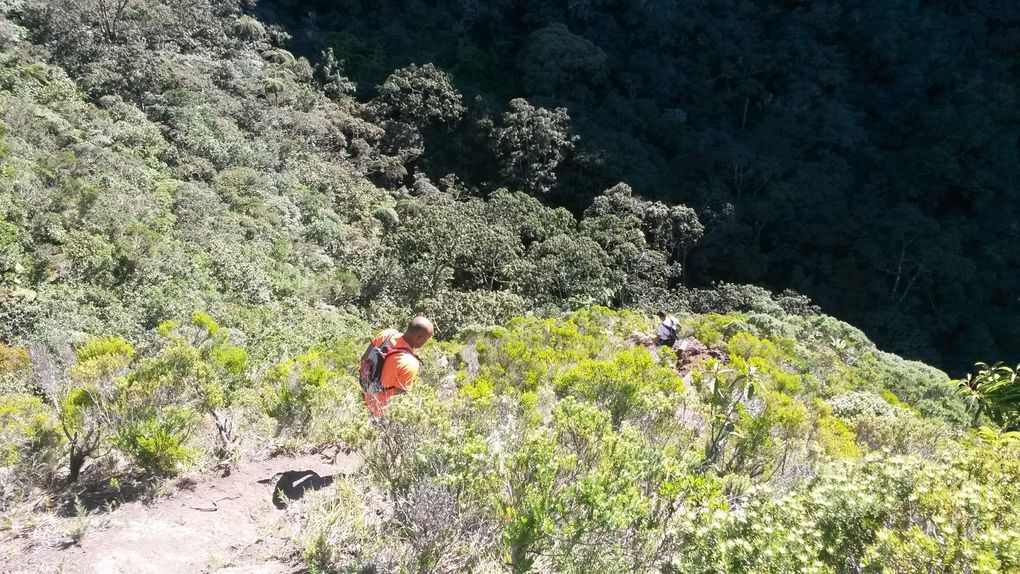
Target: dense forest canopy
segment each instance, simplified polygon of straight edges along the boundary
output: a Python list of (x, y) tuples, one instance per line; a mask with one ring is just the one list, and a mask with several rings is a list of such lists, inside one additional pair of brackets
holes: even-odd
[[(463, 115), (435, 118), (414, 142), (392, 142), (405, 152), (408, 181), (421, 171), (436, 179), (452, 173), (483, 195), (500, 184), (542, 195), (543, 202), (581, 212), (594, 196), (622, 180), (640, 196), (694, 207), (708, 228), (702, 241), (684, 258), (686, 283), (700, 286), (719, 280), (754, 283), (804, 292), (828, 311), (853, 322), (890, 349), (959, 370), (981, 353), (1015, 358), (1020, 345), (1020, 236), (1017, 90), (1020, 77), (1020, 6), (1010, 1), (890, 2), (884, 0), (791, 2), (642, 0), (275, 1), (260, 1), (253, 11), (293, 36), (286, 44), (316, 62), (330, 48), (363, 101), (384, 97), (387, 76), (405, 66), (432, 64), (449, 73), (467, 108)], [(575, 143), (546, 140), (563, 154), (549, 180), (502, 169), (499, 147), (480, 144), (516, 97), (545, 108), (566, 110), (562, 130), (578, 137)]]

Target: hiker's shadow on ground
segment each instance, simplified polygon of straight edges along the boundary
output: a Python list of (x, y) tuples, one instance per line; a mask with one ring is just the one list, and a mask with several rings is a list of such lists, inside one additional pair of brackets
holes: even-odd
[(320, 489), (330, 485), (334, 482), (334, 475), (321, 476), (310, 470), (302, 470), (298, 471), (286, 471), (280, 474), (272, 495), (272, 502), (277, 509), (284, 509), (291, 502), (302, 498), (307, 491)]

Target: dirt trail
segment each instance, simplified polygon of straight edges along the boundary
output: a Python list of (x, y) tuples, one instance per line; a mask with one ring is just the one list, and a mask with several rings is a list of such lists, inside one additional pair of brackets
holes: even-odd
[(13, 542), (20, 546), (15, 554), (0, 559), (0, 572), (14, 574), (57, 573), (68, 574), (217, 573), (288, 574), (298, 571), (286, 546), (288, 533), (282, 522), (283, 512), (273, 506), (272, 497), (278, 473), (294, 470), (311, 470), (323, 476), (348, 474), (356, 468), (358, 460), (341, 454), (334, 464), (320, 455), (284, 456), (244, 464), (226, 476), (211, 473), (197, 476), (194, 484), (149, 504), (138, 502), (127, 503), (109, 514), (88, 516), (89, 528), (78, 544), (63, 548), (68, 541), (66, 533), (75, 523), (76, 518), (59, 518), (28, 538)]

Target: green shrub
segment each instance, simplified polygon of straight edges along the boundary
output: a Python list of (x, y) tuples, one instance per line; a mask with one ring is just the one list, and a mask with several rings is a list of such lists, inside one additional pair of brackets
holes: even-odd
[(583, 360), (571, 369), (556, 377), (553, 382), (558, 394), (580, 398), (597, 405), (608, 412), (614, 426), (618, 427), (625, 420), (638, 419), (649, 416), (659, 419), (672, 417), (684, 394), (684, 386), (680, 377), (673, 368), (657, 366), (652, 354), (642, 347), (635, 347), (618, 353), (608, 360)]
[(473, 346), (479, 362), (485, 366), (485, 371), (479, 375), (491, 377), (498, 373), (499, 378), (498, 385), (501, 391), (511, 387), (524, 391), (535, 391), (540, 384), (549, 383), (557, 373), (568, 368), (582, 360), (595, 358), (610, 348), (608, 335), (603, 331), (583, 332), (573, 318), (562, 320), (518, 317), (510, 321), (505, 328), (495, 328), (476, 340)]
[(117, 374), (127, 367), (133, 358), (135, 353), (133, 346), (123, 338), (112, 336), (93, 338), (88, 340), (75, 351), (78, 362), (70, 371), (70, 375), (75, 378), (88, 381), (95, 381), (108, 378)]
[(231, 26), (231, 31), (239, 38), (245, 41), (252, 42), (256, 42), (263, 39), (265, 32), (264, 26), (259, 22), (249, 16), (245, 15), (234, 20)]
[(587, 237), (574, 235), (560, 235), (532, 245), (528, 248), (527, 260), (521, 273), (521, 294), (542, 302), (570, 301), (575, 306), (608, 303), (614, 287), (610, 282), (609, 257), (599, 245)]
[(297, 425), (293, 432), (300, 432), (303, 426), (307, 424), (310, 417), (310, 396), (314, 389), (332, 384), (339, 375), (330, 361), (319, 353), (314, 351), (285, 362), (275, 367), (268, 373), (265, 392), (266, 400), (265, 408), (267, 413), (283, 426)]
[(697, 313), (714, 314), (753, 313), (759, 313), (781, 318), (785, 316), (785, 312), (775, 301), (772, 294), (767, 290), (758, 286), (723, 283), (715, 284), (712, 289), (695, 289), (690, 292), (690, 302), (692, 310)]
[(909, 361), (888, 353), (875, 352), (873, 360), (867, 361), (861, 368), (864, 376), (892, 392), (901, 400), (909, 404), (928, 417), (938, 417), (952, 424), (961, 426), (969, 422), (966, 400), (956, 392), (955, 387), (944, 372), (917, 361)]
[(684, 318), (682, 324), (693, 329), (693, 336), (705, 345), (712, 346), (720, 345), (730, 338), (740, 333), (747, 333), (752, 329), (745, 323), (743, 315), (728, 315), (708, 314)]
[(360, 385), (355, 378), (345, 370), (341, 370), (341, 364), (333, 355), (313, 350), (273, 367), (266, 376), (262, 394), (262, 408), (276, 423), (277, 436), (296, 437), (307, 443), (324, 445), (340, 442), (349, 443), (358, 442), (367, 429), (367, 410), (363, 404)]
[(823, 341), (844, 341), (853, 348), (862, 351), (873, 349), (874, 346), (864, 333), (851, 325), (829, 316), (822, 315), (805, 318), (806, 327), (818, 335), (815, 336)]
[(115, 429), (114, 417), (117, 389), (134, 358), (134, 347), (121, 337), (109, 336), (91, 338), (76, 349), (77, 362), (67, 371), (70, 379), (57, 389), (54, 401), (60, 426), (68, 445), (68, 456), (69, 480), (73, 482), (77, 480), (85, 464), (103, 444)]
[(28, 349), (0, 344), (0, 393), (15, 393), (27, 391), (27, 376), (31, 370), (31, 362)]
[(0, 345), (0, 376), (12, 374), (27, 368), (30, 366), (30, 359), (28, 349), (15, 347), (11, 347), (6, 345)]
[(509, 558), (511, 569), (516, 572), (528, 571), (547, 555), (560, 570), (571, 570), (602, 564), (611, 569), (628, 569), (642, 559), (641, 548), (627, 545), (628, 535), (641, 536), (640, 524), (647, 520), (653, 503), (648, 488), (660, 478), (660, 457), (642, 441), (640, 433), (626, 428), (614, 433), (610, 417), (596, 408), (567, 398), (555, 406), (549, 428), (535, 428), (521, 439), (519, 449), (508, 460), (502, 506), (508, 510), (504, 516), (503, 551)]
[(111, 430), (109, 412), (110, 404), (109, 393), (94, 384), (83, 384), (67, 387), (58, 398), (57, 406), (59, 423), (68, 445), (68, 454), (69, 482), (77, 481), (87, 460), (92, 457), (102, 444)]
[(43, 403), (38, 397), (21, 394), (0, 394), (0, 467), (10, 468), (18, 481), (28, 485), (35, 483), (48, 484), (56, 474), (63, 454), (64, 439), (58, 428), (58, 422), (53, 415), (53, 410)]
[(798, 464), (807, 456), (808, 441), (812, 428), (807, 406), (793, 398), (779, 392), (764, 392), (761, 396), (765, 406), (760, 413), (751, 414), (751, 409), (743, 405), (739, 406), (733, 418), (733, 432), (732, 447), (720, 455), (719, 464), (722, 474), (735, 473), (755, 478), (761, 476), (772, 477), (790, 472), (796, 473)]
[(862, 453), (856, 441), (856, 436), (848, 423), (841, 419), (832, 415), (832, 408), (818, 399), (815, 404), (818, 413), (814, 423), (814, 439), (824, 454), (835, 459), (851, 459), (860, 457)]
[[(906, 572), (938, 570), (947, 572), (1006, 571), (1016, 564), (1016, 538), (1002, 526), (1008, 524), (1012, 494), (1005, 498), (981, 496), (973, 487), (974, 469), (919, 461), (913, 458), (872, 455), (860, 462), (849, 461), (822, 467), (817, 477), (781, 497), (766, 489), (753, 489), (736, 499), (736, 508), (724, 507), (711, 511), (696, 508), (681, 514), (672, 526), (678, 549), (668, 560), (674, 572), (841, 572), (862, 564), (868, 572)], [(1000, 464), (1016, 453), (1015, 447), (993, 449), (983, 445), (969, 451), (975, 458), (1015, 477), (1016, 464), (1008, 471)], [(934, 548), (918, 534), (920, 528), (944, 544)], [(964, 523), (975, 530), (958, 530)]]
[(323, 301), (332, 305), (343, 305), (354, 302), (360, 295), (362, 290), (362, 280), (355, 274), (349, 271), (337, 270), (332, 272), (317, 276), (312, 289), (312, 299)]
[(693, 386), (702, 405), (702, 412), (705, 419), (703, 460), (701, 464), (703, 468), (717, 467), (727, 445), (735, 433), (735, 420), (743, 414), (745, 403), (753, 398), (758, 393), (757, 380), (753, 374), (747, 374), (725, 367), (719, 361), (711, 360), (692, 372)]
[(991, 366), (985, 363), (975, 364), (976, 371), (959, 383), (959, 391), (967, 398), (973, 413), (972, 424), (976, 425), (982, 415), (986, 416), (1002, 428), (1012, 430), (1020, 430), (1020, 364), (1014, 369), (1001, 363)]
[(464, 327), (477, 326), (485, 327), (505, 324), (514, 317), (524, 313), (526, 306), (523, 298), (515, 294), (503, 291), (493, 291), (477, 290), (475, 291), (443, 291), (421, 302), (422, 312), (429, 316), (441, 331), (442, 337), (451, 337)]
[(845, 419), (853, 419), (863, 416), (891, 416), (897, 412), (896, 407), (883, 398), (871, 392), (856, 391), (837, 396), (827, 401), (836, 415)]
[(143, 471), (162, 476), (173, 475), (195, 460), (198, 450), (189, 444), (198, 419), (197, 412), (187, 407), (170, 406), (151, 411), (142, 416), (136, 414), (127, 422), (117, 429), (116, 441), (119, 447), (130, 456), (135, 464)]
[(865, 414), (853, 420), (852, 424), (859, 443), (873, 451), (879, 450), (896, 454), (904, 454), (927, 458), (935, 458), (945, 447), (945, 443), (953, 434), (951, 428), (939, 419), (924, 419), (904, 409), (897, 408), (889, 415)]
[(748, 359), (755, 357), (761, 358), (767, 361), (777, 361), (780, 357), (780, 352), (772, 341), (759, 339), (750, 333), (744, 332), (739, 332), (728, 339), (726, 346), (728, 353), (732, 356)]
[(796, 338), (798, 331), (797, 327), (783, 320), (767, 314), (757, 313), (753, 313), (748, 316), (746, 320), (749, 325), (755, 329), (754, 335), (764, 338), (781, 338), (792, 339)]
[(403, 541), (392, 532), (386, 532), (383, 519), (371, 508), (373, 492), (353, 479), (340, 477), (332, 487), (319, 492), (308, 493), (304, 499), (297, 503), (300, 510), (299, 521), (291, 530), (295, 547), (299, 550), (302, 561), (314, 572), (357, 572), (375, 569), (379, 571), (394, 571), (403, 549)]

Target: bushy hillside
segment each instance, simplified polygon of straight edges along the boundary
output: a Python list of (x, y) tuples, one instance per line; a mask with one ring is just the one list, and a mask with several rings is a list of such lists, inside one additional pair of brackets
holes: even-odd
[(477, 144), (517, 97), (569, 115), (568, 130), (579, 137), (564, 152), (554, 180), (542, 183), (545, 200), (580, 211), (599, 192), (623, 180), (644, 196), (694, 207), (710, 232), (686, 260), (688, 279), (700, 284), (724, 280), (795, 289), (863, 329), (883, 347), (954, 370), (968, 369), (975, 354), (993, 352), (1019, 363), (1020, 331), (1017, 326), (1020, 274), (1017, 179), (1020, 175), (1018, 99), (1020, 11), (1015, 3), (990, 0), (903, 2), (876, 0), (785, 2), (748, 0), (260, 0), (252, 11), (292, 33), (294, 50), (312, 58), (332, 48), (366, 100), (395, 68), (430, 62), (453, 74), (454, 85), (467, 96), (465, 121), (444, 121), (444, 130), (424, 131), (413, 167), (440, 176), (452, 171), (479, 187), (523, 184), (520, 172), (508, 171), (498, 146)]
[(684, 328), (726, 352), (726, 363), (710, 360), (676, 371), (673, 351), (633, 345), (633, 333), (655, 325), (643, 316), (594, 308), (559, 319), (517, 318), (504, 327), (475, 331), (430, 352), (440, 368), (430, 371), (429, 384), (400, 399), (381, 427), (350, 430), (366, 465), (364, 475), (343, 480), (335, 490), (297, 504), (301, 555), (316, 571), (549, 572), (1010, 572), (1020, 568), (1020, 533), (1016, 531), (1019, 441), (1015, 435), (965, 435), (943, 420), (922, 416), (894, 393), (945, 399), (938, 408), (959, 413), (941, 372), (879, 353), (857, 330), (825, 317), (806, 318), (781, 314), (688, 316)]
[[(718, 7), (697, 5), (684, 16), (662, 3), (509, 4), (348, 2), (329, 5), (346, 16), (314, 11), (322, 3), (128, 0), (18, 0), (4, 4), (5, 103), (8, 177), (0, 207), (5, 223), (20, 228), (3, 234), (4, 293), (23, 288), (38, 294), (32, 305), (5, 306), (4, 337), (23, 337), (51, 317), (77, 334), (102, 330), (137, 333), (189, 308), (287, 304), (287, 308), (355, 305), (380, 320), (416, 309), (445, 313), (447, 335), (463, 323), (503, 319), (526, 308), (657, 303), (703, 309), (685, 286), (705, 288), (722, 279), (797, 288), (872, 335), (883, 347), (933, 362), (960, 375), (981, 354), (1007, 359), (1017, 344), (1014, 203), (1004, 187), (1015, 164), (1016, 121), (998, 116), (1013, 109), (1003, 30), (1011, 15), (983, 5), (977, 13), (994, 41), (982, 38), (948, 7), (923, 7), (918, 21), (905, 5), (876, 20), (883, 3), (844, 10), (744, 6), (726, 20)], [(926, 97), (917, 99), (907, 56), (896, 60), (888, 79), (859, 76), (879, 48), (831, 33), (845, 26), (862, 39), (871, 36), (860, 21), (898, 35), (897, 22), (940, 30), (944, 38), (933, 54), (960, 43), (975, 51), (982, 82), (933, 75), (938, 66), (922, 65)], [(744, 60), (787, 54), (809, 38), (830, 56), (831, 72), (808, 57), (758, 66)], [(900, 103), (895, 115), (925, 136), (904, 143), (892, 119), (869, 118), (885, 97)], [(753, 40), (735, 47), (706, 36), (735, 26)], [(591, 87), (590, 55), (606, 73)], [(630, 34), (645, 46), (622, 58)], [(957, 158), (930, 171), (922, 158)], [(54, 309), (48, 291), (71, 290)], [(746, 107), (746, 129), (732, 122)], [(662, 25), (683, 31), (671, 40)], [(60, 200), (41, 197), (60, 188)]]
[[(734, 255), (722, 224), (734, 215), (728, 207), (666, 203), (614, 180), (563, 208), (550, 203), (577, 174), (582, 146), (567, 110), (518, 97), (499, 104), (463, 96), (451, 74), (427, 62), (387, 71), (370, 91), (347, 77), (374, 65), (372, 47), (344, 35), (314, 62), (294, 55), (289, 31), (246, 15), (251, 5), (230, 0), (14, 0), (0, 3), (0, 533), (6, 541), (32, 531), (49, 512), (103, 513), (103, 502), (157, 495), (183, 473), (243, 464), (256, 453), (346, 449), (363, 463), (358, 472), (290, 506), (284, 516), (293, 528), (291, 554), (311, 572), (810, 572), (1018, 572), (1020, 384), (1015, 368), (988, 366), (958, 384), (938, 369), (879, 350), (862, 331), (823, 313), (803, 294), (691, 278), (692, 258), (699, 248)], [(382, 422), (369, 419), (353, 369), (369, 338), (381, 326), (401, 326), (417, 312), (434, 318), (439, 336), (423, 350), (424, 372), (412, 393), (396, 398)], [(679, 316), (686, 347), (654, 349), (647, 344), (659, 308)], [(539, 34), (554, 45), (563, 32), (555, 26)], [(479, 153), (493, 160), (467, 169)], [(550, 56), (536, 46), (528, 61)]]
[(595, 306), (558, 319), (518, 316), (504, 326), (466, 330), (454, 340), (425, 347), (423, 379), (410, 394), (395, 398), (381, 424), (370, 424), (353, 369), (365, 336), (334, 339), (274, 364), (252, 358), (243, 345), (244, 333), (197, 313), (187, 324), (162, 324), (155, 348), (143, 354), (118, 336), (91, 339), (76, 349), (77, 363), (49, 387), (41, 387), (26, 357), (8, 348), (3, 363), (4, 512), (15, 532), (32, 527), (20, 502), (43, 491), (60, 500), (60, 484), (69, 479), (84, 487), (117, 483), (116, 500), (151, 480), (267, 448), (312, 449), (334, 446), (353, 451), (363, 462), (361, 470), (296, 503), (288, 512), (295, 554), (314, 572), (397, 571), (458, 572), (579, 572), (598, 567), (613, 572), (928, 572), (1013, 572), (1020, 567), (1020, 532), (1016, 530), (1020, 443), (1014, 433), (964, 432), (967, 405), (941, 371), (879, 352), (858, 330), (830, 318), (769, 313), (682, 316), (684, 336), (707, 344), (717, 358), (689, 356), (640, 344), (657, 319)]
[[(191, 4), (128, 2), (113, 31), (106, 31), (101, 3), (26, 3), (7, 7), (3, 43), (4, 174), (0, 201), (3, 283), (0, 293), (0, 338), (10, 342), (79, 342), (88, 334), (115, 333), (141, 336), (165, 319), (187, 317), (193, 309), (205, 309), (222, 318), (255, 315), (265, 323), (325, 329), (358, 314), (384, 323), (418, 309), (435, 316), (445, 336), (472, 322), (498, 323), (525, 310), (570, 308), (593, 303), (622, 305), (660, 303), (676, 308), (699, 305), (700, 298), (677, 287), (683, 257), (705, 232), (693, 210), (637, 198), (624, 183), (605, 191), (579, 218), (563, 209), (548, 208), (524, 192), (498, 189), (483, 196), (470, 193), (454, 175), (434, 183), (422, 173), (410, 173), (400, 142), (446, 116), (464, 114), (461, 98), (442, 71), (428, 65), (396, 71), (377, 100), (363, 105), (351, 98), (348, 82), (328, 59), (316, 67), (277, 46), (285, 35), (243, 15), (231, 3)], [(555, 113), (520, 101), (500, 132), (511, 167), (540, 186), (555, 165), (541, 143), (558, 137), (564, 120)], [(766, 297), (764, 290), (747, 288), (752, 297)]]

